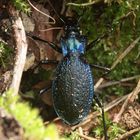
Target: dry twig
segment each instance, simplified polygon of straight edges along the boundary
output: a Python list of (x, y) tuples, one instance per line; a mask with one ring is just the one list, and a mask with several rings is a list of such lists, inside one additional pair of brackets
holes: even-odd
[(24, 67), (26, 59), (27, 49), (27, 45), (25, 32), (22, 22), (21, 18), (19, 16), (18, 10), (17, 12), (12, 6), (9, 6), (9, 9), (10, 17), (14, 17), (16, 19), (14, 20), (13, 21), (13, 30), (15, 42), (16, 47), (15, 51), (16, 50), (15, 64), (14, 66), (12, 82), (10, 86), (10, 87), (13, 91), (13, 94), (14, 96), (18, 94), (20, 83), (22, 75), (22, 74)]
[(97, 89), (101, 84), (104, 80), (103, 78), (100, 78), (96, 83), (94, 87), (94, 91), (98, 90)]
[(120, 54), (116, 61), (112, 64), (111, 69), (111, 70), (115, 68), (118, 63), (120, 63), (125, 56), (129, 54), (127, 53), (131, 53), (130, 52), (136, 45), (139, 41), (140, 39), (140, 37), (139, 37), (131, 43), (128, 47), (127, 49), (126, 47), (126, 50)]
[(97, 139), (90, 137), (79, 133), (75, 133), (86, 140), (97, 140)]
[(136, 87), (129, 95), (122, 106), (121, 110), (120, 111), (115, 117), (113, 121), (115, 122), (119, 122), (119, 121), (121, 117), (121, 116), (126, 108), (129, 102), (130, 104), (130, 101), (135, 101), (133, 100), (137, 97), (136, 96), (140, 91), (140, 79)]
[(119, 138), (115, 139), (116, 140), (123, 140), (124, 138), (124, 140), (131, 136), (133, 134), (140, 131), (140, 127), (134, 129), (129, 131), (128, 131), (120, 136)]
[(129, 78), (124, 78), (118, 81), (110, 81), (106, 83), (99, 86), (97, 87), (100, 88), (104, 88), (115, 85), (120, 84), (123, 82), (131, 81), (132, 80), (140, 78), (140, 75), (135, 75), (137, 76), (127, 77)]
[(140, 78), (137, 85), (137, 86), (134, 90), (130, 99), (130, 102), (134, 102), (134, 100), (135, 100), (137, 95), (139, 94), (140, 90)]

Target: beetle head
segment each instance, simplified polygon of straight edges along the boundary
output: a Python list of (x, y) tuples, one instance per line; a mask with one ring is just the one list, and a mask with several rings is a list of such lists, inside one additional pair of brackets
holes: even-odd
[(80, 28), (78, 22), (75, 18), (70, 17), (66, 17), (65, 22), (64, 29), (66, 36), (71, 36), (80, 35)]

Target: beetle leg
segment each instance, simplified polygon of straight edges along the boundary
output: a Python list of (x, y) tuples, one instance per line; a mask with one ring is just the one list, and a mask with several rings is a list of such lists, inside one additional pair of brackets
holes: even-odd
[(44, 93), (48, 91), (51, 87), (50, 85), (49, 87), (45, 88), (41, 90), (40, 90), (39, 94), (40, 96)]
[(92, 69), (93, 67), (99, 69), (99, 70), (103, 70), (107, 72), (107, 73), (111, 71), (111, 69), (103, 66), (101, 66), (94, 64), (89, 64)]
[(58, 64), (60, 62), (56, 60), (41, 60), (34, 68), (34, 69), (38, 68), (41, 64)]
[(93, 46), (96, 46), (94, 45), (98, 43), (99, 42), (101, 42), (99, 41), (107, 36), (107, 33), (105, 33), (103, 34), (102, 35), (98, 37), (86, 46), (86, 51), (90, 50)]
[(93, 67), (100, 70), (104, 70), (105, 71), (102, 75), (101, 77), (105, 77), (107, 75), (111, 72), (111, 69), (106, 67), (101, 66), (94, 64), (89, 64), (92, 69)]
[(98, 105), (101, 109), (102, 113), (103, 124), (104, 132), (105, 140), (108, 140), (107, 131), (105, 119), (104, 110), (103, 106), (100, 101), (97, 95), (95, 93), (94, 95), (94, 99)]
[[(97, 69), (106, 71), (106, 73), (108, 73), (112, 70), (111, 69), (103, 66), (101, 66), (94, 64), (89, 64), (91, 68), (96, 68)], [(80, 58), (83, 62), (88, 63), (84, 56), (85, 55), (80, 55)]]
[(56, 44), (55, 44), (52, 42), (50, 42), (46, 40), (40, 38), (29, 33), (26, 33), (27, 36), (30, 37), (35, 40), (41, 41), (47, 44), (56, 51), (60, 53), (62, 53), (61, 47), (60, 49)]
[(54, 60), (41, 60), (39, 64), (58, 64), (59, 62), (60, 61)]

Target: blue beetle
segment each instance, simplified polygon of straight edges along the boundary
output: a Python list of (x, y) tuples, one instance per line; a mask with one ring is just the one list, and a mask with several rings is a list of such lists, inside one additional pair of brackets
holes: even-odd
[[(92, 46), (94, 46), (96, 42), (100, 41), (105, 35), (103, 35), (99, 37), (93, 41), (88, 45), (87, 44), (87, 38), (80, 32), (80, 28), (76, 19), (69, 17), (67, 17), (64, 23), (65, 23), (64, 30), (64, 35), (60, 40), (60, 47), (53, 43), (42, 39), (36, 36), (34, 36), (29, 33), (26, 34), (34, 39), (47, 43), (50, 47), (54, 49), (58, 52), (63, 54), (63, 58), (60, 62), (53, 60), (45, 60), (41, 61), (41, 64), (55, 63), (59, 63), (56, 69), (55, 76), (55, 77), (52, 84), (52, 94), (54, 107), (57, 114), (64, 122), (70, 125), (74, 125), (82, 121), (88, 114), (92, 103), (94, 90), (93, 79), (91, 70), (90, 66), (109, 71), (109, 69), (108, 68), (92, 64), (88, 64), (84, 57), (85, 50), (89, 50)], [(41, 90), (40, 94), (45, 93), (48, 89), (49, 88), (44, 88), (46, 89)], [(101, 105), (95, 95), (94, 94), (94, 98), (98, 103), (101, 108)]]
[[(94, 95), (94, 88), (92, 72), (90, 67), (94, 67), (108, 71), (110, 71), (110, 69), (108, 68), (92, 64), (88, 64), (84, 57), (83, 57), (86, 50), (89, 50), (97, 42), (104, 38), (106, 34), (104, 34), (91, 42), (88, 46), (87, 43), (87, 38), (80, 32), (80, 28), (78, 24), (77, 20), (74, 19), (70, 17), (67, 17), (67, 20), (65, 20), (64, 32), (64, 36), (60, 39), (60, 47), (53, 43), (42, 39), (36, 36), (34, 36), (28, 33), (26, 34), (36, 40), (38, 40), (47, 43), (50, 47), (54, 49), (58, 52), (63, 54), (63, 58), (60, 62), (53, 60), (45, 60), (41, 61), (41, 64), (55, 63), (58, 64), (55, 73), (55, 77), (52, 83), (52, 91), (53, 103), (55, 111), (60, 118), (66, 123), (69, 125), (74, 125), (80, 123), (88, 114), (94, 97), (95, 100), (101, 108), (102, 110), (103, 123), (105, 139), (105, 140), (109, 139), (107, 137), (105, 120), (104, 115), (104, 111), (102, 105), (96, 95)], [(49, 88), (44, 88), (46, 89), (41, 90), (40, 94), (45, 93), (48, 89)]]
[(91, 70), (89, 65), (83, 58), (83, 53), (84, 55), (87, 40), (85, 36), (84, 36), (80, 33), (80, 29), (77, 23), (73, 19), (69, 18), (68, 18), (65, 25), (64, 30), (65, 32), (64, 37), (61, 38), (60, 43), (62, 49), (63, 57), (63, 58), (58, 65), (56, 69), (55, 78), (52, 84), (52, 90), (53, 102), (55, 110), (58, 116), (65, 122), (70, 125), (74, 125), (80, 122), (88, 115), (93, 98), (93, 79)]

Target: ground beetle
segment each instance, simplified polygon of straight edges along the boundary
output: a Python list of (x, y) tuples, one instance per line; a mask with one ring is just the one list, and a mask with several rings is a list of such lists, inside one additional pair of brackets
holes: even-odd
[[(64, 22), (65, 23), (64, 30), (64, 36), (62, 37), (61, 38), (60, 42), (61, 48), (60, 48), (52, 42), (49, 42), (40, 38), (36, 36), (34, 36), (28, 33), (27, 35), (37, 40), (42, 41), (46, 43), (58, 52), (63, 54), (63, 58), (60, 62), (53, 60), (45, 60), (40, 63), (46, 64), (51, 63), (58, 63), (55, 74), (55, 77), (52, 84), (52, 94), (54, 107), (57, 114), (64, 122), (70, 125), (74, 125), (77, 124), (83, 120), (88, 114), (92, 103), (93, 97), (101, 108), (102, 108), (103, 124), (105, 132), (105, 139), (107, 140), (106, 128), (104, 118), (104, 112), (101, 104), (98, 99), (96, 95), (93, 96), (94, 92), (94, 87), (92, 74), (90, 66), (95, 67), (102, 69), (108, 70), (110, 69), (102, 67), (95, 65), (91, 65), (87, 63), (83, 56), (86, 50), (90, 49), (94, 44), (94, 43), (98, 41), (102, 38), (104, 37), (104, 35), (98, 38), (92, 42), (88, 45), (87, 46), (87, 41), (86, 36), (85, 36), (81, 34), (79, 26), (77, 20), (74, 19), (68, 16)], [(44, 93), (49, 89), (47, 88), (40, 91), (42, 92), (39, 93)]]
[(66, 24), (64, 28), (65, 34), (65, 36), (61, 38), (60, 42), (62, 49), (63, 57), (64, 57), (60, 63), (58, 65), (56, 69), (56, 73), (55, 78), (52, 85), (52, 92), (54, 107), (56, 112), (67, 124), (74, 125), (78, 123), (86, 117), (89, 112), (90, 107), (93, 99), (93, 80), (92, 75), (89, 64), (85, 61), (82, 57), (84, 53), (86, 44), (86, 37), (80, 34), (80, 32), (79, 28), (77, 24), (73, 19), (69, 18), (68, 18), (66, 22)]

